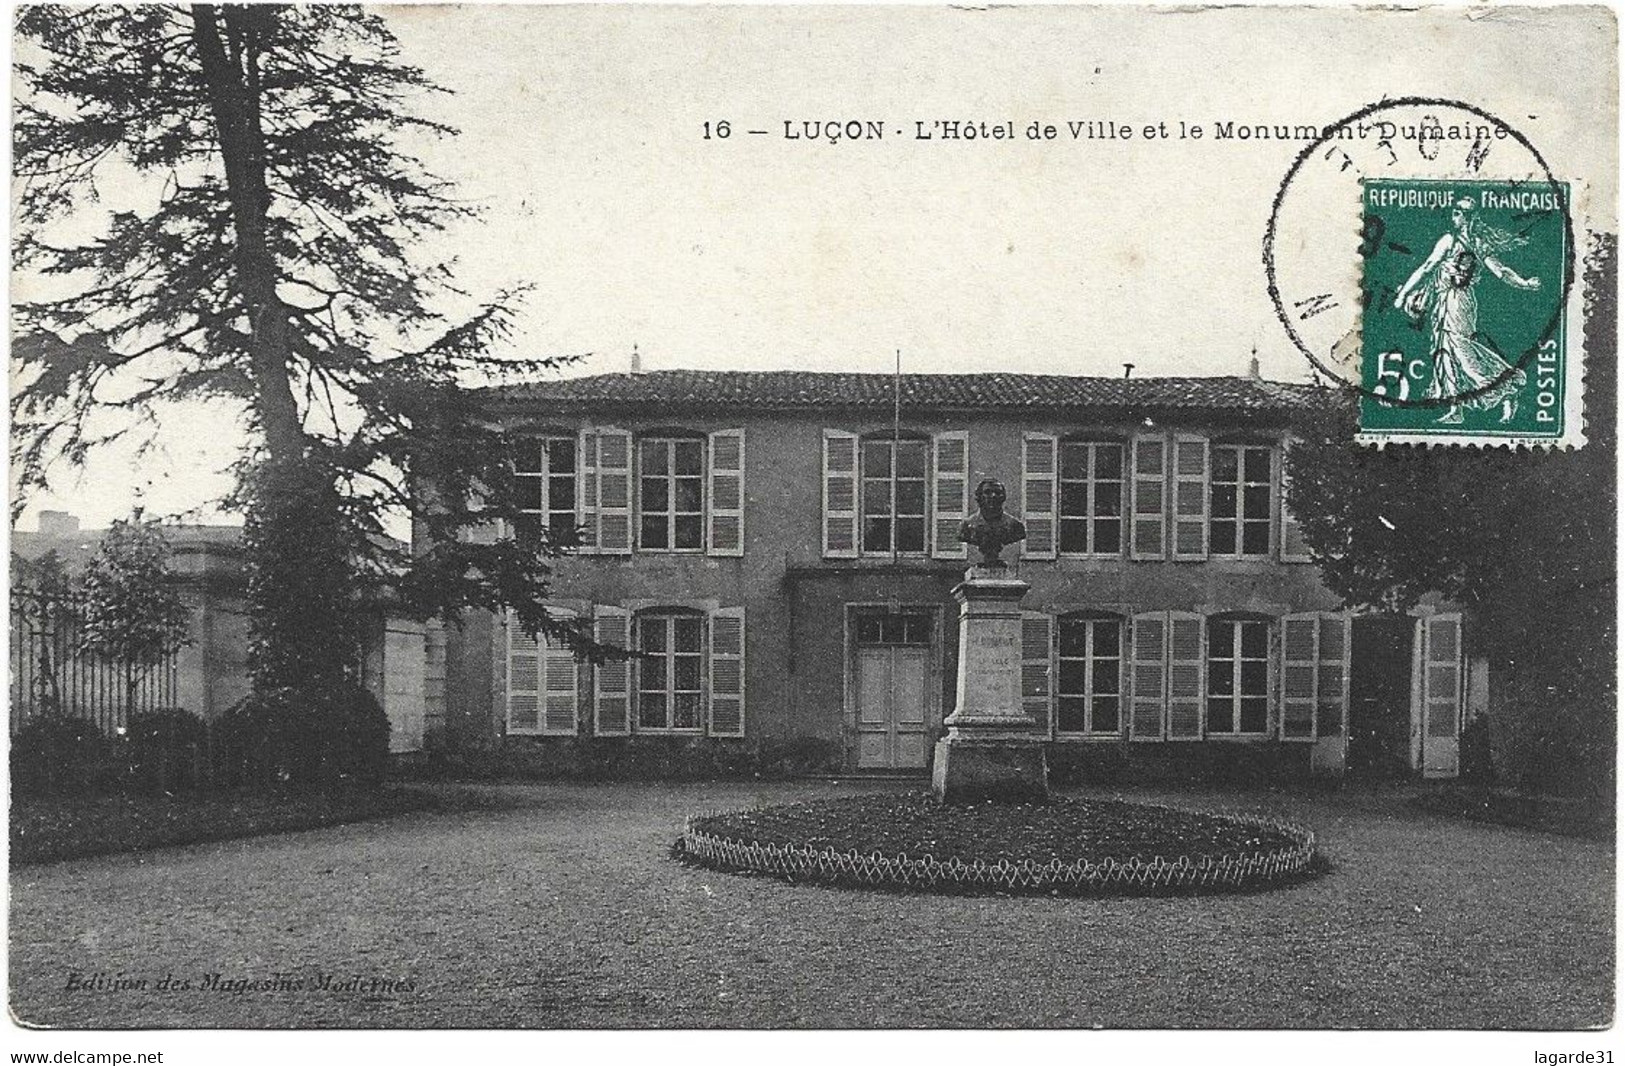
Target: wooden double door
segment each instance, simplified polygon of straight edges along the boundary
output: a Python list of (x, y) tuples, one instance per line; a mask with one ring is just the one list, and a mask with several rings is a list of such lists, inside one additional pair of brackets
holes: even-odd
[(928, 766), (930, 738), (936, 706), (935, 621), (929, 611), (885, 614), (858, 613), (851, 647), (857, 768), (861, 770), (923, 770)]

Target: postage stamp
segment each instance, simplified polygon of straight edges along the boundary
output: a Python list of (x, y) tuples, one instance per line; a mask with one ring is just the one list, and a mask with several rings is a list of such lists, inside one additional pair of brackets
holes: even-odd
[(1366, 295), (1361, 334), (1361, 431), (1368, 436), (1485, 437), (1554, 442), (1563, 439), (1567, 425), (1563, 275), (1568, 257), (1564, 211), (1569, 186), (1534, 182), (1370, 178), (1363, 182), (1362, 283)]
[(1479, 106), (1459, 100), (1408, 97), (1379, 101), (1326, 126), (1298, 155), (1277, 192), (1264, 242), (1264, 265), (1277, 320), (1316, 374), (1357, 394), (1360, 443), (1578, 448), (1584, 444), (1584, 360), (1579, 276), (1591, 199), (1585, 184), (1556, 177), (1541, 152), (1521, 130)]

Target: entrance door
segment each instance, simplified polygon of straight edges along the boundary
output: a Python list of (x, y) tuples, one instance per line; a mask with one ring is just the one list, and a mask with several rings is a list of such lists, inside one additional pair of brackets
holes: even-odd
[(927, 614), (862, 618), (858, 626), (855, 671), (855, 691), (857, 738), (857, 768), (923, 770), (928, 763), (927, 728), (930, 693), (930, 619)]
[(1411, 717), (1414, 621), (1408, 617), (1364, 616), (1353, 619), (1347, 766), (1349, 775), (1370, 778), (1401, 778), (1412, 772)]

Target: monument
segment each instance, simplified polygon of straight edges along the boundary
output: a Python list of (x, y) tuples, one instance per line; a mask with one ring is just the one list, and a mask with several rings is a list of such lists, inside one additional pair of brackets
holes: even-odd
[(1007, 493), (998, 481), (987, 478), (978, 485), (975, 496), (979, 511), (960, 525), (960, 539), (981, 552), (952, 593), (960, 605), (956, 710), (944, 721), (949, 733), (936, 744), (932, 789), (940, 803), (1043, 801), (1048, 798), (1047, 771), (1042, 733), (1021, 707), (1021, 601), (1030, 587), (1018, 578), (1000, 556), (1004, 547), (1026, 538), (1024, 523), (1002, 512)]

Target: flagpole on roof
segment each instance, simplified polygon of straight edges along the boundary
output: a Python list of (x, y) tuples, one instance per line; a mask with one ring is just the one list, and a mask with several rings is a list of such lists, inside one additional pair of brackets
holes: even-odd
[(895, 350), (894, 377), (893, 444), (891, 459), (892, 471), (892, 524), (891, 535), (892, 547), (891, 554), (893, 564), (898, 560), (898, 519), (896, 494), (899, 464), (900, 418), (901, 353), (900, 347)]

